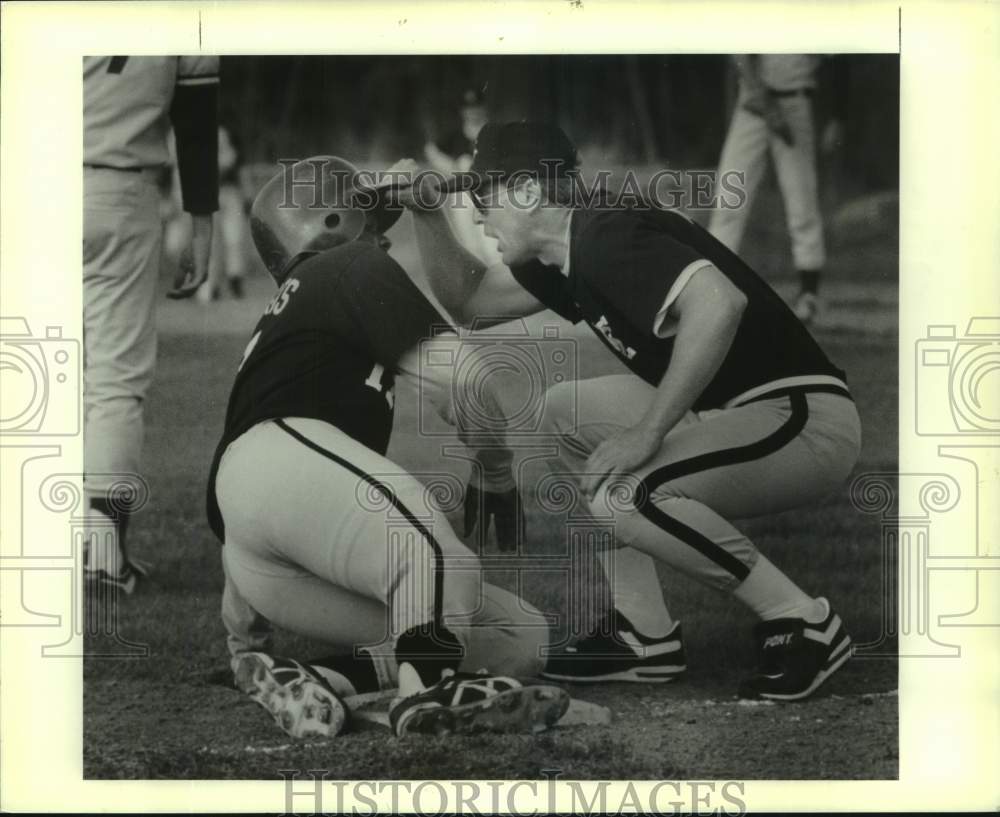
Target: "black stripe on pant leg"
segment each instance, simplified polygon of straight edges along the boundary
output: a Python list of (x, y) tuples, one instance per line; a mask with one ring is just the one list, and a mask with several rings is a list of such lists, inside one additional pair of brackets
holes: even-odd
[(706, 453), (665, 465), (653, 471), (643, 479), (636, 493), (636, 509), (654, 524), (690, 546), (741, 581), (747, 577), (749, 570), (740, 560), (699, 532), (666, 514), (652, 502), (653, 492), (664, 483), (695, 473), (725, 466), (757, 460), (776, 452), (794, 439), (804, 428), (808, 419), (808, 406), (805, 390), (790, 390), (791, 415), (785, 423), (769, 436), (748, 445)]
[(443, 551), (433, 536), (398, 499), (392, 490), (351, 463), (310, 440), (286, 424), (284, 420), (279, 419), (275, 421), (281, 429), (306, 446), (350, 471), (381, 492), (386, 498), (407, 520), (410, 524), (424, 535), (431, 546), (434, 559), (434, 625), (441, 624), (443, 615)]

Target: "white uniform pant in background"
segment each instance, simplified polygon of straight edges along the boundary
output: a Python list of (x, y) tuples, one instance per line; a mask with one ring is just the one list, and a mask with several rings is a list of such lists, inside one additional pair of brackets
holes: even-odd
[(210, 261), (208, 283), (212, 288), (221, 290), (226, 284), (227, 279), (244, 278), (246, 274), (246, 251), (250, 243), (247, 216), (244, 209), (244, 200), (242, 192), (237, 185), (227, 184), (219, 186), (219, 209), (214, 218), (212, 247)]
[(89, 495), (100, 495), (125, 474), (139, 474), (143, 432), (143, 403), (152, 380), (156, 354), (154, 311), (162, 231), (158, 210), (158, 194), (153, 171), (129, 172), (84, 167), (83, 272), (84, 382), (84, 454), (85, 486)]
[(793, 135), (793, 145), (788, 145), (777, 135), (771, 132), (763, 118), (744, 109), (745, 92), (740, 93), (722, 151), (718, 170), (720, 177), (729, 171), (744, 172), (745, 203), (737, 208), (719, 207), (712, 212), (708, 230), (732, 251), (738, 253), (755, 194), (765, 174), (769, 154), (774, 164), (778, 183), (782, 194), (794, 262), (797, 270), (821, 270), (826, 262), (822, 219), (819, 206), (816, 164), (816, 149), (812, 105), (809, 97), (803, 94), (776, 98)]
[(537, 676), (543, 664), (542, 647), (548, 643), (548, 625), (535, 608), (508, 592), (484, 583), (477, 557), (459, 541), (425, 485), (399, 467), (325, 422), (291, 417), (257, 424), (230, 445), (220, 464), (215, 490), (226, 528), (223, 556), (226, 580), (222, 611), (231, 653), (269, 648), (269, 623), (338, 648), (375, 647), (377, 653), (390, 659), (396, 635), (440, 616), (467, 650), (462, 669)]

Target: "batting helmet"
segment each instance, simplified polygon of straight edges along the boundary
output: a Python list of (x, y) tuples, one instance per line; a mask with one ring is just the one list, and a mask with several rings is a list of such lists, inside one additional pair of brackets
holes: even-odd
[(280, 284), (285, 278), (292, 265), (304, 255), (317, 253), (358, 239), (367, 228), (381, 234), (393, 225), (402, 212), (400, 207), (389, 207), (380, 191), (363, 183), (358, 168), (341, 158), (323, 154), (288, 165), (266, 183), (255, 198), (250, 213), (251, 234), (258, 253), (272, 277)]

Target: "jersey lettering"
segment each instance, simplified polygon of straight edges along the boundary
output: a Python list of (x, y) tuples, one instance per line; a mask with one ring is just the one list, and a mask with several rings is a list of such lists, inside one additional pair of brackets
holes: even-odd
[(387, 382), (385, 370), (382, 364), (376, 363), (365, 382), (366, 385), (383, 394), (390, 408), (394, 408), (394, 391), (393, 380), (390, 375)]
[(300, 282), (294, 278), (289, 278), (281, 287), (266, 308), (264, 312), (265, 315), (276, 315), (280, 314), (287, 304), (290, 297), (300, 287)]
[(614, 337), (609, 323), (603, 314), (594, 326), (599, 331), (606, 337), (609, 344), (622, 356), (631, 361), (637, 355), (637, 350), (627, 346), (620, 340)]

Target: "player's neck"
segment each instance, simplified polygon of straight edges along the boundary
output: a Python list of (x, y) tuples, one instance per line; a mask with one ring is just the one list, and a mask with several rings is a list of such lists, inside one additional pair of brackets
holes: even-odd
[(549, 207), (538, 212), (539, 220), (537, 236), (537, 245), (540, 249), (537, 255), (538, 260), (545, 264), (556, 266), (561, 268), (565, 267), (569, 256), (570, 238), (570, 231), (569, 226), (573, 210), (565, 207)]

